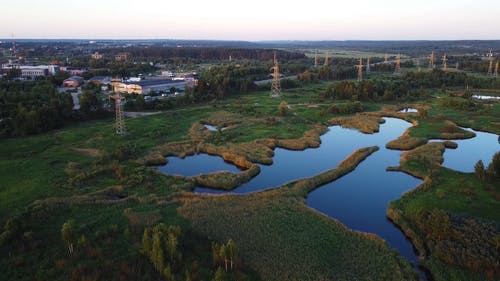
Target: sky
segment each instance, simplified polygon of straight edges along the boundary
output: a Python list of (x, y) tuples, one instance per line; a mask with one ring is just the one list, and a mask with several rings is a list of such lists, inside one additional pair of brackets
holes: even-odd
[(445, 40), (468, 39), (500, 39), (500, 0), (344, 0), (295, 0), (291, 1), (263, 0), (240, 1), (234, 0), (67, 0), (0, 0), (1, 13), (0, 18), (0, 38), (16, 38), (79, 39), (202, 39), (259, 41), (264, 40)]

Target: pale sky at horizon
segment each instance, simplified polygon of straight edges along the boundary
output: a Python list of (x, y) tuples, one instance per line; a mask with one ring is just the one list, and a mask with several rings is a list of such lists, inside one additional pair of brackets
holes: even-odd
[(474, 1), (456, 0), (422, 0), (418, 1), (394, 0), (364, 0), (342, 1), (333, 0), (287, 1), (252, 0), (252, 1), (209, 0), (173, 1), (151, 0), (134, 1), (130, 0), (27, 0), (23, 1), (9, 0), (0, 0), (2, 11), (0, 18), (0, 38), (11, 38), (12, 34), (17, 38), (33, 38), (64, 39), (68, 38), (105, 39), (204, 39), (257, 41), (262, 40), (444, 40), (467, 39), (500, 39), (500, 0), (478, 0)]

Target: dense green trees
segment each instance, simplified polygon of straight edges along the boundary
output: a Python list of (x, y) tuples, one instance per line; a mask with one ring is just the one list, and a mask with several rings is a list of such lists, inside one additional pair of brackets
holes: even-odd
[(481, 181), (484, 181), (485, 179), (486, 173), (484, 165), (481, 159), (475, 164), (474, 168), (476, 177)]
[(177, 226), (168, 226), (162, 223), (152, 228), (146, 228), (143, 233), (142, 244), (142, 253), (148, 257), (157, 271), (164, 274), (167, 278), (167, 280), (173, 280), (176, 270), (180, 269), (180, 263), (182, 259), (182, 255), (180, 249), (180, 243), (181, 229)]
[(39, 133), (61, 127), (70, 121), (83, 119), (100, 117), (106, 114), (102, 108), (101, 103), (97, 96), (96, 92), (89, 90), (84, 90), (81, 99), (81, 109), (80, 113), (73, 111), (73, 102), (70, 94), (66, 93), (58, 93), (53, 85), (47, 81), (24, 82), (0, 81), (0, 136), (15, 136)]

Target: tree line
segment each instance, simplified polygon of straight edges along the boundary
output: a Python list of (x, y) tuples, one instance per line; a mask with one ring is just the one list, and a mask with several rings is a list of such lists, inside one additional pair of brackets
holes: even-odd
[(86, 119), (104, 117), (106, 113), (102, 106), (102, 101), (98, 98), (96, 90), (92, 88), (86, 88), (80, 96), (80, 103), (81, 107), (79, 112), (73, 110), (73, 102), (70, 93), (58, 93), (54, 85), (48, 81), (34, 81), (30, 82), (8, 81), (0, 81), (0, 136), (19, 136), (44, 132), (61, 127), (69, 122)]

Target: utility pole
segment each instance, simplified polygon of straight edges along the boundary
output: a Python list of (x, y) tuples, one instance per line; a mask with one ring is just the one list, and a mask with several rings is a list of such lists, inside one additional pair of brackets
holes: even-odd
[(493, 75), (493, 57), (492, 50), (490, 47), (489, 58), (489, 62), (488, 75)]
[(447, 59), (448, 61), (446, 54), (444, 54), (444, 56), (442, 58), (443, 66), (443, 70), (446, 71), (447, 69)]
[(395, 71), (395, 73), (399, 74), (400, 72), (401, 74), (401, 67), (400, 62), (401, 64), (400, 60), (401, 62), (401, 56), (399, 53), (396, 58)]
[(318, 57), (317, 51), (316, 49), (314, 57), (314, 67), (317, 68), (318, 63), (318, 59), (317, 55)]
[(362, 58), (359, 58), (358, 71), (358, 82), (361, 82), (363, 78), (362, 79), (363, 73), (363, 65)]
[(280, 97), (281, 91), (280, 80), (279, 67), (276, 52), (274, 52), (274, 58), (273, 75), (272, 73), (273, 79), (271, 87), (271, 96), (272, 98), (276, 98)]
[(429, 65), (430, 69), (434, 69), (434, 62), (435, 60), (434, 51), (432, 51), (430, 57), (429, 61)]
[(126, 134), (126, 130), (125, 125), (123, 113), (121, 101), (125, 97), (122, 97), (120, 93), (116, 93), (110, 98), (114, 99), (115, 103), (115, 133), (118, 135), (124, 135)]

